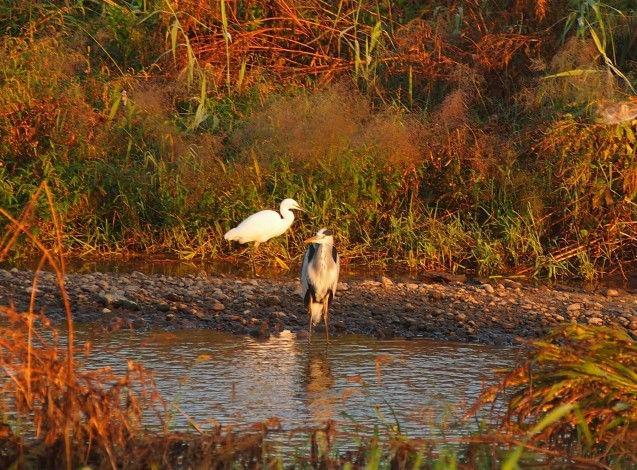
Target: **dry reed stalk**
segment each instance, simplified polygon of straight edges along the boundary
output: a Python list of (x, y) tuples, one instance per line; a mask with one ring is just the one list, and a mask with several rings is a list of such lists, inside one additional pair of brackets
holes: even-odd
[[(72, 314), (68, 294), (65, 288), (65, 274), (66, 270), (62, 240), (62, 235), (51, 193), (47, 183), (43, 181), (33, 195), (19, 219), (15, 219), (4, 209), (0, 207), (0, 213), (11, 222), (10, 228), (7, 233), (11, 235), (8, 242), (4, 243), (0, 255), (0, 261), (6, 259), (8, 252), (16, 242), (20, 233), (26, 236), (39, 250), (42, 256), (33, 282), (37, 282), (37, 274), (43, 266), (45, 259), (55, 272), (58, 285), (63, 302), (69, 329), (68, 362), (69, 366), (68, 370), (70, 382), (73, 378), (73, 342), (74, 336), (73, 331)], [(52, 255), (50, 250), (36, 237), (29, 231), (27, 221), (32, 217), (35, 206), (43, 190), (46, 195), (49, 208), (54, 224), (56, 241), (57, 245), (53, 248), (57, 254), (57, 259)]]
[[(141, 417), (141, 408), (132, 386), (145, 383), (143, 369), (129, 361), (129, 370), (124, 378), (115, 377), (108, 369), (84, 372), (77, 372), (74, 357), (75, 340), (70, 302), (65, 286), (66, 267), (64, 257), (61, 226), (50, 190), (45, 180), (34, 193), (19, 218), (15, 218), (1, 207), (0, 212), (10, 223), (0, 251), (0, 260), (5, 259), (12, 246), (17, 243), (20, 235), (24, 235), (42, 254), (34, 275), (28, 312), (18, 313), (12, 308), (0, 306), (0, 314), (10, 327), (0, 329), (0, 366), (11, 381), (3, 385), (4, 392), (2, 406), (24, 419), (27, 429), (31, 428), (37, 437), (43, 437), (43, 444), (55, 457), (57, 444), (62, 441), (66, 468), (70, 470), (78, 459), (85, 462), (93, 452), (104, 452), (115, 469), (116, 449), (125, 447), (127, 441), (136, 431), (135, 425)], [(49, 330), (52, 342), (34, 326), (36, 322), (46, 327), (51, 327), (44, 314), (34, 314), (38, 280), (45, 263), (49, 263), (55, 274), (67, 321), (67, 342), (65, 354), (60, 354), (57, 347), (57, 331)], [(54, 246), (49, 248), (29, 231), (29, 221), (34, 215), (37, 203), (44, 193), (54, 226)], [(146, 402), (146, 391), (143, 387), (141, 394)], [(22, 438), (19, 445), (30, 447)], [(123, 392), (127, 399), (122, 402)], [(158, 398), (154, 392), (151, 397)]]

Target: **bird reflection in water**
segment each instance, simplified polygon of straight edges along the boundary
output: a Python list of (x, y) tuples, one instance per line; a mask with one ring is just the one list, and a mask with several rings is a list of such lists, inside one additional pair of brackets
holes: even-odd
[(323, 348), (309, 348), (307, 363), (305, 374), (305, 384), (307, 395), (308, 405), (308, 409), (314, 421), (320, 423), (333, 418), (338, 400), (336, 394), (332, 391), (335, 380), (332, 373), (327, 351)]

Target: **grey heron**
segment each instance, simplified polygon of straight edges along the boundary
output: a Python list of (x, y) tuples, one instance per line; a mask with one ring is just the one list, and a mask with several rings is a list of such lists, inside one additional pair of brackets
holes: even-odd
[[(250, 242), (254, 242), (254, 252), (256, 252), (260, 243), (265, 242), (272, 238), (282, 235), (291, 225), (295, 218), (292, 210), (303, 210), (295, 200), (290, 198), (285, 198), (280, 204), (280, 211), (268, 210), (263, 210), (255, 213), (246, 218), (237, 226), (224, 234), (225, 240), (237, 241), (242, 244)], [(277, 258), (278, 262), (285, 266), (283, 262)]]
[(340, 261), (338, 253), (335, 247), (332, 233), (329, 229), (321, 228), (314, 237), (308, 239), (305, 243), (310, 243), (304, 254), (301, 269), (301, 280), (303, 301), (309, 316), (308, 342), (311, 342), (312, 326), (317, 324), (323, 319), (325, 324), (326, 334), (326, 342), (329, 344), (328, 309), (332, 302), (336, 292), (340, 268)]

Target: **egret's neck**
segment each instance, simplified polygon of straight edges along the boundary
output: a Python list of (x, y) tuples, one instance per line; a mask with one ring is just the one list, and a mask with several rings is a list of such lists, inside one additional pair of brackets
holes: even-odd
[(291, 223), (294, 219), (295, 215), (294, 217), (294, 212), (287, 208), (285, 208), (280, 210), (281, 215), (283, 219), (290, 222)]

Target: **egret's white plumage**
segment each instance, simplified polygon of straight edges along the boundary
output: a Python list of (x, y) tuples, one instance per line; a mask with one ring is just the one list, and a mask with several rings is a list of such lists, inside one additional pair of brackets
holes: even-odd
[(244, 220), (236, 227), (225, 233), (224, 238), (227, 240), (233, 240), (242, 243), (255, 242), (255, 251), (259, 244), (273, 238), (283, 234), (291, 225), (294, 220), (294, 216), (292, 209), (299, 210), (303, 210), (294, 199), (288, 198), (282, 201), (280, 205), (280, 213), (273, 210), (263, 210), (251, 215)]
[(336, 292), (340, 268), (340, 262), (338, 253), (335, 247), (332, 232), (325, 228), (321, 228), (315, 236), (305, 241), (310, 244), (304, 254), (301, 270), (301, 280), (303, 301), (309, 316), (309, 322), (308, 341), (311, 341), (312, 326), (318, 324), (323, 319), (325, 324), (326, 332), (326, 341), (329, 342), (328, 309), (332, 302)]

